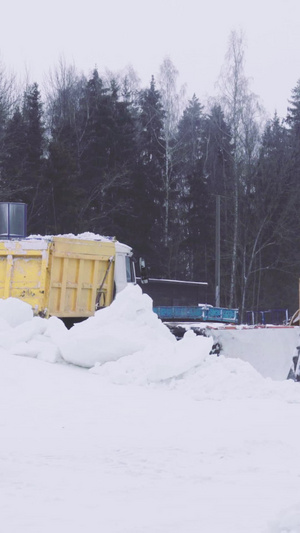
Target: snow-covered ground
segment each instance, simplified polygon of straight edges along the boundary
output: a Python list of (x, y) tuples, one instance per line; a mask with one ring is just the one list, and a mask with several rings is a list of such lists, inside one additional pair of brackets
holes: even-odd
[(151, 300), (136, 287), (127, 287), (111, 306), (68, 331), (60, 320), (33, 318), (31, 310), (25, 303), (10, 299), (0, 303), (0, 531), (6, 533), (77, 533), (81, 532), (130, 533), (300, 533), (300, 485), (299, 442), (300, 384), (292, 381), (274, 381), (261, 375), (248, 363), (238, 358), (209, 355), (213, 338), (197, 337), (190, 331), (178, 342), (152, 312)]

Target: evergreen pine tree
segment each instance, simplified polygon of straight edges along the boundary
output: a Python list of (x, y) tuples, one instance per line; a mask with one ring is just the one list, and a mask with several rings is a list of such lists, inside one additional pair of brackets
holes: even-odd
[(48, 192), (45, 185), (44, 172), (44, 157), (45, 139), (44, 137), (45, 129), (43, 121), (43, 112), (41, 98), (37, 83), (34, 83), (27, 88), (24, 95), (23, 112), (23, 116), (25, 135), (25, 146), (26, 156), (22, 176), (23, 185), (26, 190), (23, 196), (24, 201), (28, 204), (28, 232), (44, 232), (45, 213), (49, 199)]
[(83, 88), (86, 82), (85, 78), (78, 77), (73, 68), (66, 68), (64, 64), (60, 64), (60, 68), (56, 73), (48, 99), (48, 106), (47, 113), (50, 132), (51, 136), (48, 149), (47, 168), (47, 179), (50, 192), (49, 215), (47, 222), (49, 233), (67, 233), (80, 231), (79, 214), (84, 198), (84, 191), (80, 181), (80, 158), (82, 150), (82, 142), (86, 125), (80, 113), (80, 103), (83, 97)]
[(138, 137), (138, 156), (134, 187), (134, 202), (133, 211), (136, 221), (133, 234), (134, 246), (138, 253), (145, 256), (150, 267), (152, 276), (162, 276), (165, 272), (166, 266), (163, 251), (163, 219), (162, 215), (163, 207), (162, 176), (164, 165), (164, 153), (163, 126), (164, 112), (159, 91), (156, 88), (155, 80), (152, 76), (149, 88), (140, 92), (140, 107)]
[(176, 171), (178, 175), (178, 186), (180, 186), (179, 205), (183, 206), (183, 212), (180, 217), (181, 225), (184, 219), (182, 230), (185, 234), (184, 261), (186, 265), (185, 275), (190, 279), (204, 281), (208, 278), (210, 255), (208, 248), (211, 235), (211, 213), (208, 209), (209, 205), (208, 186), (206, 177), (204, 173), (205, 149), (205, 139), (204, 132), (206, 119), (203, 114), (203, 108), (195, 94), (188, 104), (179, 123), (178, 130), (178, 149)]
[[(221, 274), (220, 295), (221, 305), (229, 305), (230, 280), (230, 267), (231, 239), (233, 223), (233, 216), (232, 201), (234, 189), (232, 166), (233, 161), (232, 152), (232, 139), (230, 129), (225, 119), (223, 111), (219, 104), (215, 104), (210, 110), (206, 118), (204, 126), (204, 132), (205, 144), (203, 149), (204, 153), (204, 175), (206, 176), (208, 192), (208, 209), (211, 215), (209, 227), (209, 257), (214, 258), (215, 253), (214, 249), (215, 237), (216, 205), (216, 197), (220, 195), (221, 221), (221, 235), (220, 246)], [(216, 284), (213, 275), (215, 269), (210, 258), (209, 280), (212, 287)]]
[(295, 177), (296, 172), (295, 159), (295, 146), (291, 139), (291, 130), (288, 130), (276, 114), (273, 119), (267, 123), (262, 137), (262, 141), (255, 180), (255, 194), (252, 201), (253, 203), (251, 221), (249, 225), (257, 235), (260, 230), (259, 251), (256, 255), (250, 294), (255, 295), (255, 299), (249, 302), (250, 307), (257, 308), (279, 307), (296, 309), (298, 298), (298, 281), (300, 266), (300, 255), (298, 251), (300, 246), (298, 217), (297, 213), (300, 195), (300, 188)]
[(300, 139), (300, 81), (299, 79), (296, 85), (292, 90), (291, 98), (289, 101), (290, 105), (288, 108), (288, 113), (286, 121), (289, 126), (290, 127), (294, 137)]
[(2, 193), (2, 201), (21, 201), (27, 189), (31, 189), (30, 185), (26, 185), (23, 181), (23, 171), (26, 161), (26, 136), (24, 120), (19, 108), (17, 107), (12, 117), (8, 120), (4, 134), (3, 142), (4, 150), (4, 154), (2, 160), (2, 181), (1, 185)]
[(135, 130), (134, 117), (130, 109), (131, 103), (120, 100), (118, 84), (112, 79), (110, 86), (106, 87), (95, 69), (86, 87), (85, 97), (82, 103), (82, 112), (86, 114), (86, 125), (85, 138), (81, 158), (81, 170), (83, 187), (86, 191), (86, 204), (83, 211), (85, 219), (93, 231), (115, 234), (120, 238), (126, 238), (129, 230), (132, 207), (132, 185), (133, 167), (135, 163)]

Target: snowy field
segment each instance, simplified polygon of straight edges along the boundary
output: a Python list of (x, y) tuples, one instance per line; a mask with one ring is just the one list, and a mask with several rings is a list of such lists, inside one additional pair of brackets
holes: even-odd
[(111, 306), (68, 331), (59, 319), (33, 318), (29, 306), (16, 300), (0, 301), (0, 470), (0, 532), (8, 533), (188, 533), (300, 533), (300, 480), (299, 447), (300, 383), (263, 377), (254, 367), (238, 358), (209, 355), (213, 339), (195, 336), (191, 331), (178, 342), (152, 312), (151, 300), (136, 287), (127, 287)]

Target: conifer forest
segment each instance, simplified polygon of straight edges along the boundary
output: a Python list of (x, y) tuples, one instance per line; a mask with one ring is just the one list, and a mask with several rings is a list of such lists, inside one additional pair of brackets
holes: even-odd
[(25, 202), (28, 207), (28, 234), (75, 234), (87, 231), (115, 237), (133, 247), (136, 257), (145, 257), (151, 276), (208, 282), (214, 302), (215, 262), (216, 198), (220, 197), (221, 243), (221, 306), (238, 307), (242, 315), (248, 309), (288, 308), (291, 314), (298, 308), (298, 280), (300, 273), (300, 79), (287, 97), (287, 117), (267, 117), (256, 95), (252, 93), (244, 69), (244, 48), (241, 36), (232, 31), (225, 61), (217, 86), (218, 95), (201, 102), (195, 93), (190, 99), (177, 86), (178, 72), (169, 57), (163, 60), (158, 75), (149, 79), (149, 85), (143, 88), (132, 66), (123, 74), (100, 73), (96, 67), (89, 75), (80, 74), (61, 60), (42, 88), (36, 83), (29, 83), (21, 90), (2, 64), (0, 71), (0, 201)]

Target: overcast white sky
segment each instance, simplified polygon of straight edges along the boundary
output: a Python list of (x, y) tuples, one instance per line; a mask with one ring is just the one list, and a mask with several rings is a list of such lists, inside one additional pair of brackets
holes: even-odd
[(243, 30), (247, 39), (245, 74), (252, 79), (251, 89), (260, 97), (269, 114), (273, 115), (275, 108), (281, 117), (285, 116), (291, 91), (300, 77), (300, 0), (83, 0), (53, 0), (45, 2), (41, 0), (16, 0), (6, 2), (1, 7), (0, 34), (0, 51), (2, 62), (6, 67), (22, 77), (27, 69), (31, 82), (36, 81), (41, 85), (50, 68), (54, 67), (63, 55), (67, 63), (74, 63), (78, 70), (88, 74), (96, 65), (100, 73), (108, 69), (118, 71), (131, 64), (141, 79), (143, 87), (148, 85), (152, 74), (156, 75), (165, 56), (169, 56), (180, 73), (180, 84), (186, 83), (188, 97), (195, 93), (202, 103), (216, 92), (214, 86), (223, 63), (231, 30)]

